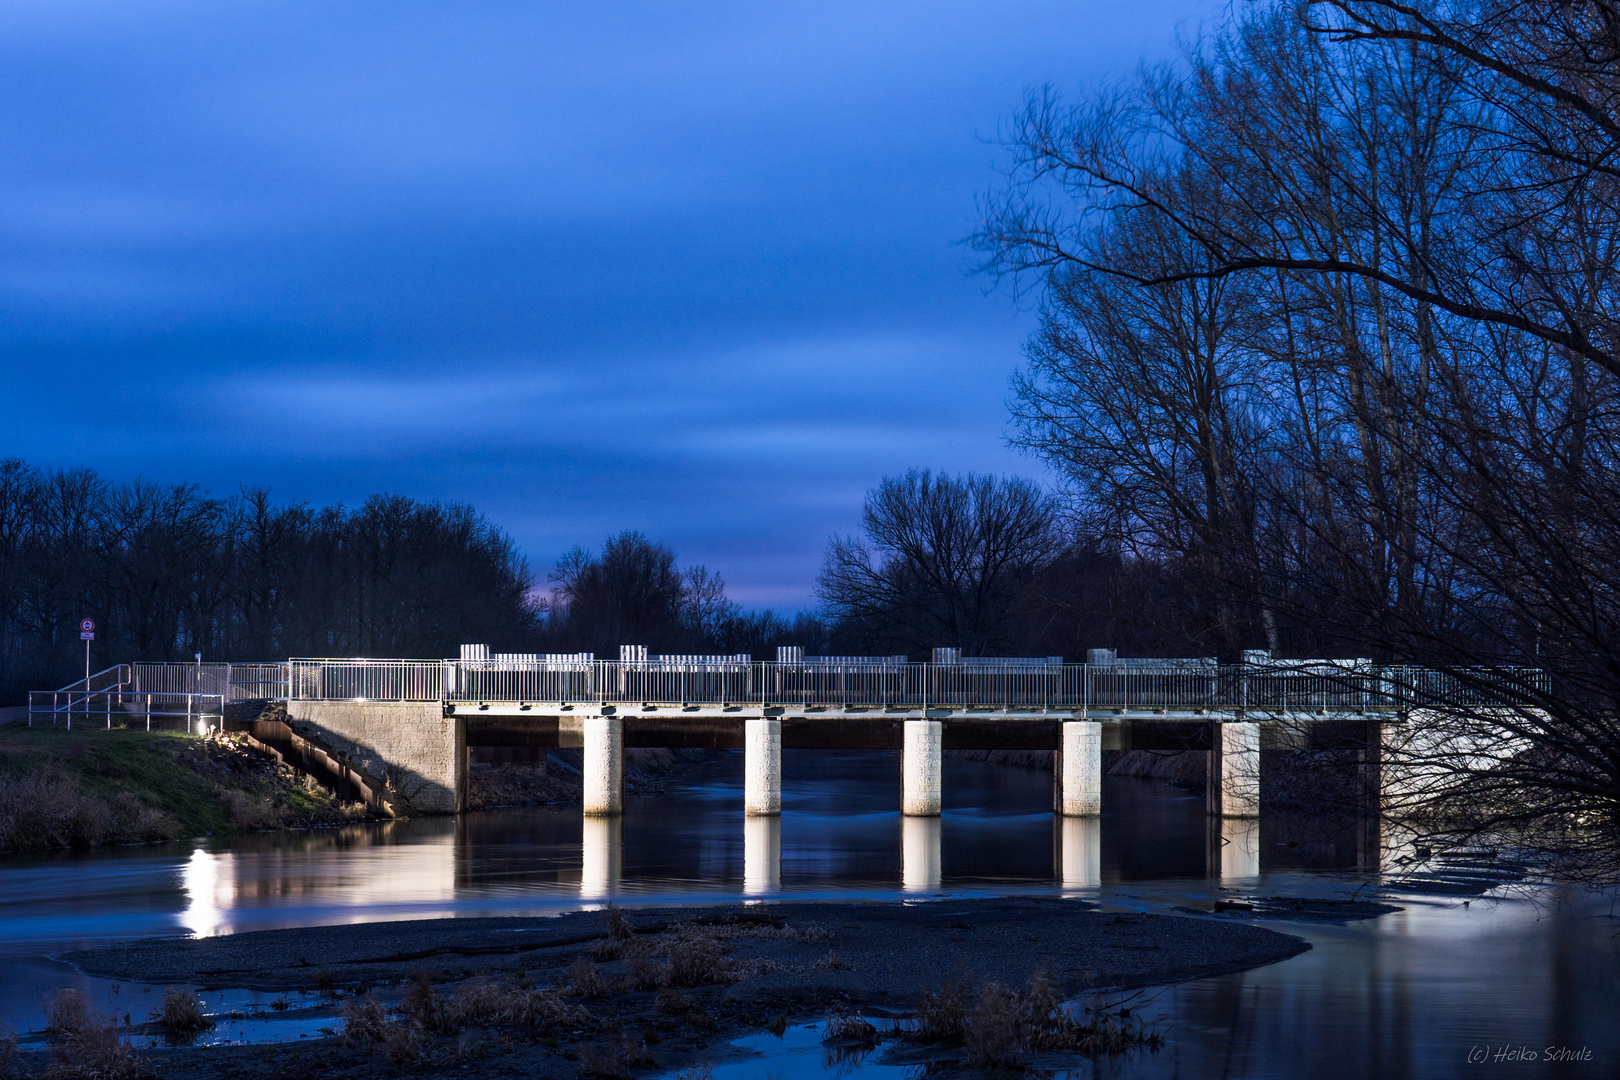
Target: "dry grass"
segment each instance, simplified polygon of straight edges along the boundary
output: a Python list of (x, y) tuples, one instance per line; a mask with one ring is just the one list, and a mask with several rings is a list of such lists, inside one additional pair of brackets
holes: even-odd
[(1131, 1018), (1130, 1008), (1101, 1009), (1082, 1022), (1064, 1008), (1056, 985), (1043, 973), (1037, 973), (1022, 993), (992, 981), (981, 986), (970, 1009), (966, 1007), (962, 993), (953, 985), (923, 996), (916, 1011), (917, 1026), (903, 1033), (904, 1037), (916, 1041), (963, 1046), (969, 1064), (990, 1068), (1017, 1067), (1036, 1050), (1076, 1052), (1091, 1057), (1142, 1047), (1157, 1048), (1163, 1044), (1163, 1038)]
[(229, 811), (233, 827), (239, 831), (270, 830), (282, 828), (286, 823), (271, 799), (263, 795), (253, 794), (238, 790), (227, 789), (220, 794)]
[(578, 1049), (582, 1075), (606, 1079), (633, 1077), (637, 1070), (652, 1068), (657, 1064), (641, 1041), (627, 1034), (618, 1041), (585, 1046)]
[(692, 987), (732, 981), (729, 964), (716, 937), (706, 931), (710, 928), (680, 927), (671, 934), (667, 946), (671, 985)]
[(692, 1004), (685, 994), (678, 988), (666, 988), (660, 990), (655, 1001), (655, 1008), (657, 1012), (670, 1015), (684, 1015), (692, 1009)]
[(52, 1080), (134, 1080), (151, 1075), (125, 1042), (119, 1039), (110, 1021), (93, 1010), (81, 992), (75, 989), (66, 989), (54, 995), (46, 1004), (46, 1031), (52, 1051), (52, 1061), (45, 1075)]
[(143, 802), (132, 793), (121, 793), (108, 799), (82, 793), (72, 779), (60, 776), (0, 774), (0, 851), (51, 848), (88, 849), (108, 842), (146, 842), (172, 840), (178, 835), (178, 827), (172, 817)]
[(166, 1039), (173, 1045), (188, 1045), (204, 1032), (214, 1027), (215, 1021), (207, 1015), (202, 1001), (196, 993), (183, 986), (166, 987), (160, 1007), (150, 1015), (149, 1019), (164, 1026)]
[(443, 1012), (448, 1025), (456, 1030), (468, 1026), (519, 1026), (538, 1033), (578, 1027), (588, 1022), (591, 1015), (583, 1007), (568, 1003), (555, 993), (498, 979), (479, 979), (461, 985), (445, 1004)]
[(814, 967), (818, 969), (829, 970), (852, 970), (852, 965), (835, 950), (830, 950), (827, 955), (815, 962)]
[(614, 981), (599, 970), (594, 962), (584, 957), (578, 957), (571, 968), (568, 988), (574, 996), (589, 999), (601, 996), (614, 988)]
[(915, 1013), (918, 1026), (907, 1033), (908, 1037), (918, 1041), (935, 1043), (960, 1041), (966, 1024), (966, 1012), (960, 988), (954, 984), (946, 984), (939, 992), (926, 991), (921, 995)]
[(739, 960), (728, 955), (729, 950), (723, 941), (748, 937), (776, 938), (797, 936), (797, 932), (768, 924), (739, 922), (718, 924), (683, 923), (656, 937), (642, 936), (620, 941), (602, 940), (596, 953), (626, 957), (628, 964), (629, 983), (637, 989), (659, 989), (669, 987), (693, 987), (734, 982), (778, 969), (781, 965), (766, 959)]
[(45, 1008), (46, 1025), (44, 1029), (47, 1035), (58, 1036), (69, 1036), (81, 1033), (94, 1025), (97, 1019), (88, 1001), (80, 990), (69, 988), (58, 992), (48, 999)]
[(491, 1045), (483, 1038), (470, 1038), (462, 1034), (467, 1027), (519, 1027), (538, 1037), (553, 1031), (580, 1027), (591, 1020), (586, 1009), (566, 1002), (554, 992), (538, 990), (527, 982), (493, 977), (468, 980), (447, 997), (437, 993), (425, 971), (415, 971), (396, 1011), (397, 1020), (391, 1021), (375, 995), (348, 999), (342, 1007), (342, 1037), (348, 1045), (377, 1045), (392, 1064), (405, 1066), (418, 1061), (432, 1048), (435, 1035), (462, 1036), (452, 1055), (458, 1060), (473, 1060), (488, 1053)]
[(863, 1046), (875, 1046), (881, 1039), (878, 1029), (864, 1018), (846, 1008), (828, 1019), (825, 1024), (822, 1037), (822, 1042), (836, 1042), (851, 1043)]
[(704, 1062), (691, 1065), (677, 1074), (675, 1080), (713, 1080), (713, 1068), (711, 1063)]
[(399, 1065), (410, 1064), (420, 1059), (427, 1044), (427, 1037), (418, 1025), (408, 1024), (386, 1024), (381, 1039), (382, 1052), (392, 1064)]
[(967, 1059), (970, 1064), (992, 1068), (1001, 1068), (1021, 1063), (1031, 1048), (1031, 1012), (1018, 994), (997, 982), (990, 982), (981, 987), (962, 1033)]
[(374, 995), (369, 993), (362, 997), (351, 997), (343, 1001), (340, 1011), (341, 1021), (340, 1033), (345, 1045), (367, 1045), (381, 1042), (387, 1034), (389, 1025), (384, 1007)]
[(404, 1019), (427, 1030), (438, 1030), (446, 1026), (446, 1020), (443, 1000), (433, 988), (430, 979), (423, 970), (414, 971), (398, 1011)]

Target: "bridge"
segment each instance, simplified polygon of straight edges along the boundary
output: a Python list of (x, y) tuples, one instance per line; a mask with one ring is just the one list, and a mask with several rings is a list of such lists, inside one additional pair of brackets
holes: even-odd
[[(745, 808), (750, 817), (780, 814), (782, 750), (861, 748), (901, 751), (902, 811), (908, 817), (936, 817), (941, 811), (941, 754), (949, 748), (1053, 751), (1054, 812), (1066, 817), (1093, 817), (1101, 812), (1102, 753), (1108, 749), (1195, 750), (1209, 753), (1208, 811), (1216, 818), (1253, 818), (1259, 814), (1261, 749), (1331, 745), (1358, 753), (1376, 794), (1385, 731), (1404, 724), (1412, 709), (1443, 701), (1458, 705), (1499, 702), (1540, 673), (1504, 669), (1472, 676), (1358, 660), (1280, 660), (1258, 650), (1227, 666), (1210, 659), (1126, 659), (1095, 649), (1084, 665), (1051, 658), (974, 658), (938, 648), (929, 663), (898, 657), (815, 657), (784, 647), (770, 663), (737, 656), (650, 655), (644, 647), (624, 646), (617, 661), (585, 654), (497, 654), (474, 644), (447, 660), (296, 658), (272, 664), (121, 664), (58, 691), (30, 695), (30, 722), (126, 723), (179, 718), (197, 729), (227, 727), (248, 731), (366, 798), (386, 798), (413, 812), (455, 813), (464, 807), (469, 746), (582, 748), (585, 815), (617, 816), (623, 810), (623, 758), (626, 747), (712, 747), (744, 750)], [(245, 712), (249, 701), (285, 708)]]

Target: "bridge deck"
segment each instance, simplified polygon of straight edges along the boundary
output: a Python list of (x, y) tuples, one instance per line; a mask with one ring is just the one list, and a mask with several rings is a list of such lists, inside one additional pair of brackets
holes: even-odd
[(696, 704), (675, 702), (479, 701), (447, 701), (446, 715), (523, 717), (556, 716), (608, 716), (691, 720), (800, 718), (851, 721), (882, 719), (928, 719), (944, 721), (1011, 722), (1041, 719), (1139, 723), (1308, 722), (1346, 720), (1374, 720), (1387, 723), (1398, 722), (1403, 713), (1393, 705), (1318, 705), (1284, 708), (1245, 708), (1161, 705), (932, 705), (926, 706), (764, 703)]

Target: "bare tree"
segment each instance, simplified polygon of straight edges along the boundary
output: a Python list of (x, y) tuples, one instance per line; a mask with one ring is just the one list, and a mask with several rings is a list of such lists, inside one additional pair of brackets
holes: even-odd
[(832, 539), (818, 581), (818, 594), (846, 633), (867, 647), (896, 647), (915, 652), (934, 646), (960, 646), (972, 654), (987, 655), (1004, 647), (1016, 600), (1038, 570), (1049, 563), (1061, 548), (1055, 510), (1049, 498), (1028, 480), (987, 476), (937, 477), (927, 470), (911, 470), (902, 478), (889, 478), (868, 494), (863, 514), (864, 541), (849, 537)]
[[(1256, 377), (1238, 383), (1266, 440), (1248, 459), (1260, 573), (1224, 576), (1284, 619), (1283, 637), (1439, 666), (1474, 696), (1456, 709), (1440, 698), (1421, 702), (1427, 738), (1398, 748), (1428, 781), (1406, 805), (1409, 820), (1507, 833), (1568, 866), (1604, 841), (1567, 842), (1577, 827), (1613, 836), (1620, 819), (1620, 673), (1615, 542), (1620, 476), (1613, 266), (1620, 221), (1614, 169), (1620, 84), (1615, 5), (1601, 1), (1546, 5), (1494, 2), (1453, 8), (1382, 0), (1323, 0), (1248, 10), (1185, 58), (1069, 110), (1049, 94), (1034, 99), (1014, 130), (1015, 173), (989, 205), (978, 240), (995, 274), (1033, 275), (1055, 317), (1097, 324), (1096, 314), (1069, 315), (1071, 281), (1103, 281), (1146, 306), (1187, 287), (1224, 281), (1243, 293), (1259, 328), (1242, 343)], [(1060, 430), (1048, 453), (1140, 456), (1129, 427)], [(1157, 340), (1154, 327), (1130, 325), (1102, 346), (1115, 370)], [(1147, 259), (1110, 241), (1127, 232), (1170, 237)], [(1541, 668), (1535, 679), (1480, 672), (1480, 664)], [(1161, 508), (1157, 490), (1129, 497), (1129, 507)], [(1190, 505), (1171, 509), (1190, 528), (1208, 516)]]

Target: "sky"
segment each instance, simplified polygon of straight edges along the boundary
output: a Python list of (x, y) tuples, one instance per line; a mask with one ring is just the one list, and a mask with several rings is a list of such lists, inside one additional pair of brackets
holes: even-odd
[(107, 479), (197, 483), (218, 496), (261, 485), (277, 500), (356, 504), (377, 491), (471, 503), (510, 535), (541, 577), (564, 550), (634, 528), (720, 573), (742, 605), (807, 608), (828, 536), (858, 530), (865, 491), (910, 467), (1047, 477), (1041, 463), (1008, 447), (1008, 386), (1036, 314), (973, 272), (975, 207), (1008, 159), (997, 135), (1029, 90), (1048, 84), (1069, 94), (1163, 57), (1218, 9), (1214, 0), (656, 3), (4, 0), (0, 27), (0, 452), (45, 467), (92, 466)]

